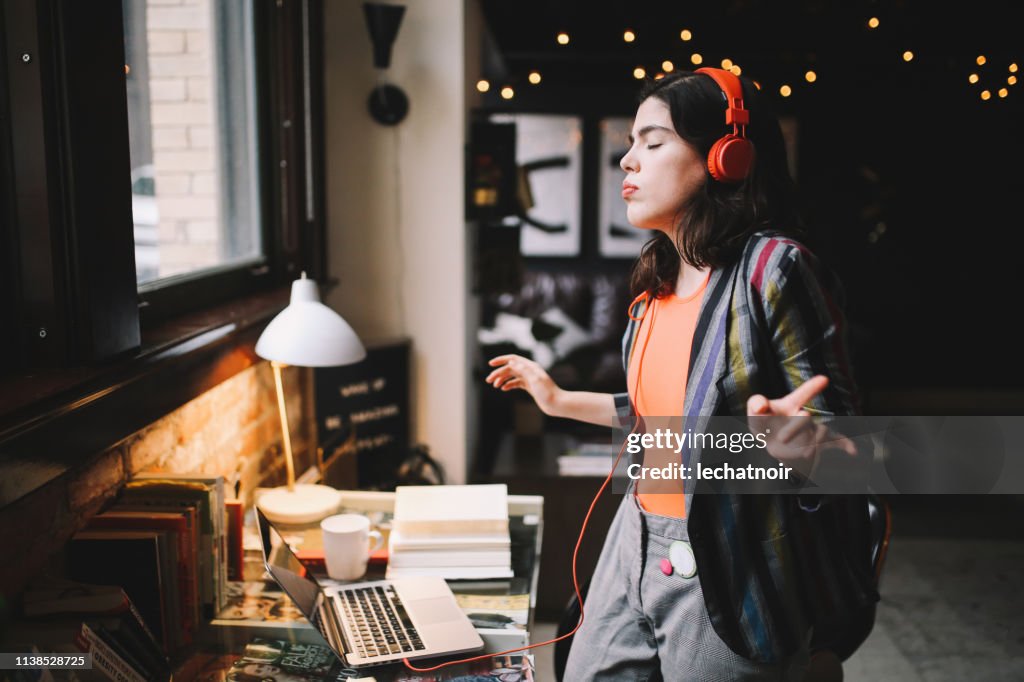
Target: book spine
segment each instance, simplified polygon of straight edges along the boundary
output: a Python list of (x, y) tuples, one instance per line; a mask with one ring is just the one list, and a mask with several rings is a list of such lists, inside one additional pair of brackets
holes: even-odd
[(421, 567), (444, 566), (477, 567), (509, 567), (511, 563), (511, 551), (485, 552), (462, 552), (392, 551), (389, 557), (390, 565), (398, 567)]
[(395, 518), (392, 523), (393, 529), (406, 536), (433, 537), (439, 537), (447, 535), (472, 535), (497, 534), (507, 535), (509, 529), (508, 520), (459, 520), (437, 521), (418, 521), (402, 520)]
[(228, 592), (227, 547), (227, 517), (225, 488), (223, 478), (219, 478), (213, 487), (213, 498), (217, 551), (217, 564), (216, 568), (218, 581), (217, 600), (217, 608), (218, 612), (227, 606), (229, 597)]
[(243, 547), (244, 521), (244, 508), (240, 500), (230, 500), (225, 503), (228, 516), (227, 537), (228, 549), (227, 553), (228, 567), (228, 581), (244, 581), (244, 551)]
[(81, 630), (82, 642), (87, 644), (93, 656), (94, 664), (114, 682), (147, 682), (146, 678), (141, 675), (129, 665), (84, 622)]

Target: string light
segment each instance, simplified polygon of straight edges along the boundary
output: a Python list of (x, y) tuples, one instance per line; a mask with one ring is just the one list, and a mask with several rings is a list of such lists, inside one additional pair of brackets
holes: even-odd
[(1004, 98), (1007, 96), (1008, 92), (1007, 88), (1001, 88), (998, 92), (998, 94), (1000, 98)]
[(482, 79), (477, 82), (476, 87), (479, 92), (484, 93), (489, 91), (490, 87), (490, 83), (486, 80)]
[(990, 99), (991, 95), (990, 91), (986, 89), (981, 92), (981, 99), (986, 101)]
[(981, 66), (985, 64), (987, 60), (985, 56), (983, 55), (979, 55), (976, 59), (976, 61), (977, 65)]
[(692, 38), (692, 32), (687, 29), (683, 29), (680, 34), (681, 41), (690, 41)]
[(817, 79), (817, 74), (812, 70), (808, 70), (805, 75), (805, 79), (810, 83), (814, 83)]
[(903, 60), (907, 62), (908, 62), (912, 61), (914, 57), (914, 53), (912, 51), (908, 50), (903, 53)]
[(1007, 78), (1008, 85), (1012, 85), (1016, 84), (1017, 80), (1017, 76), (1012, 75)]
[(784, 85), (780, 87), (780, 95), (783, 97), (789, 97), (792, 93), (792, 88), (788, 85)]
[(507, 100), (513, 99), (514, 95), (514, 89), (508, 86), (504, 86), (501, 91), (501, 97)]
[(674, 69), (674, 65), (670, 60), (666, 60), (662, 62), (662, 69), (667, 73), (671, 73)]
[(697, 65), (702, 64), (703, 60), (702, 54), (697, 53), (691, 54), (691, 60), (692, 64)]
[(633, 74), (634, 78), (640, 80), (644, 78), (646, 74), (645, 68), (639, 66), (634, 69)]
[(971, 73), (969, 76), (969, 82), (972, 84), (976, 84), (979, 80), (979, 76), (975, 73)]
[(762, 89), (760, 82), (755, 80), (756, 81), (753, 81), (754, 84), (757, 89), (760, 90)]
[(721, 68), (725, 70), (729, 70), (733, 67), (733, 63), (730, 59), (726, 58), (721, 61)]
[(635, 33), (631, 30), (626, 30), (623, 35), (623, 40), (627, 43), (633, 43), (636, 37)]
[(540, 73), (536, 71), (532, 71), (528, 76), (528, 79), (530, 83), (535, 85), (540, 83), (542, 79)]
[(654, 76), (654, 80), (659, 80), (665, 77), (665, 73), (661, 72), (659, 72)]
[(569, 34), (562, 32), (557, 35), (557, 42), (561, 45), (566, 45), (570, 42)]
[(880, 22), (877, 17), (872, 17), (868, 20), (867, 24), (870, 29), (874, 29), (878, 28)]
[(739, 76), (742, 74), (742, 70), (739, 66), (734, 64), (729, 70), (734, 74), (734, 75)]
[(1014, 73), (1018, 72), (1018, 65), (1015, 63), (1011, 63), (1009, 66), (1009, 72)]

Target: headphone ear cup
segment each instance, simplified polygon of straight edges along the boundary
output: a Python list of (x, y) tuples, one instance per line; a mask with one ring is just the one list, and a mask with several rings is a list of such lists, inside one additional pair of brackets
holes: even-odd
[(708, 153), (708, 170), (715, 180), (728, 183), (739, 182), (745, 179), (753, 165), (754, 157), (754, 148), (751, 142), (745, 138), (733, 134), (729, 134), (716, 141)]

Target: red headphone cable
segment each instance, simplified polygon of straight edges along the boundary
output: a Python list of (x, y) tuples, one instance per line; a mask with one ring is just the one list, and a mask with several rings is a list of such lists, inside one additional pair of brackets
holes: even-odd
[[(582, 524), (572, 557), (572, 576), (574, 589), (580, 608), (580, 617), (578, 623), (570, 632), (550, 640), (504, 651), (485, 654), (473, 657), (446, 662), (432, 667), (420, 668), (412, 664), (408, 658), (402, 659), (406, 667), (415, 672), (429, 672), (453, 665), (488, 659), (556, 643), (574, 635), (582, 625), (584, 620), (584, 601), (580, 592), (577, 575), (577, 557), (590, 517), (597, 502), (611, 480), (629, 440), (627, 435), (606, 478), (593, 498)], [(653, 316), (645, 339), (639, 360), (641, 364), (654, 321)], [(635, 433), (641, 421), (638, 414), (629, 435)], [(631, 311), (633, 305), (639, 300), (648, 296), (642, 295), (631, 304), (630, 309), (627, 313), (632, 319), (637, 320), (643, 318), (632, 318)], [(638, 367), (635, 395), (639, 388), (639, 374), (641, 367)]]

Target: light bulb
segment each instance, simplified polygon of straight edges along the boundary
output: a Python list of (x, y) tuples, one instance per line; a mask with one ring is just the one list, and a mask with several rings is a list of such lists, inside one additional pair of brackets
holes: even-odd
[(692, 38), (692, 32), (687, 29), (683, 29), (680, 34), (681, 41), (690, 41)]
[(702, 56), (698, 53), (691, 54), (691, 60), (692, 64), (697, 65), (702, 64), (703, 60)]
[(976, 61), (977, 65), (981, 66), (985, 64), (987, 60), (985, 56), (983, 55), (979, 55), (976, 59)]
[(626, 30), (623, 35), (623, 40), (628, 43), (633, 43), (636, 37), (634, 32), (630, 30)]
[(644, 78), (646, 74), (645, 68), (641, 67), (636, 67), (633, 71), (633, 77), (639, 80)]
[(482, 80), (477, 81), (476, 87), (479, 92), (484, 93), (490, 90), (490, 83), (486, 80)]
[(912, 61), (914, 57), (914, 53), (908, 50), (903, 53), (903, 57), (904, 61), (908, 62)]
[(789, 97), (792, 93), (792, 88), (788, 85), (784, 85), (780, 87), (780, 95), (783, 97)]
[(873, 29), (878, 28), (880, 22), (877, 17), (871, 17), (868, 21), (868, 28)]
[(562, 32), (557, 35), (557, 42), (561, 45), (566, 45), (570, 42), (569, 34)]
[(721, 61), (721, 68), (725, 70), (729, 70), (733, 66), (733, 62), (730, 59), (726, 58)]
[(542, 79), (540, 72), (534, 71), (529, 74), (528, 79), (530, 83), (535, 85), (540, 83)]
[(662, 69), (667, 73), (674, 71), (674, 65), (670, 60), (665, 60), (662, 64)]
[(817, 77), (816, 73), (812, 70), (808, 70), (805, 75), (805, 79), (810, 83), (816, 82)]
[(501, 94), (502, 98), (508, 100), (514, 97), (514, 89), (508, 86), (502, 87)]

